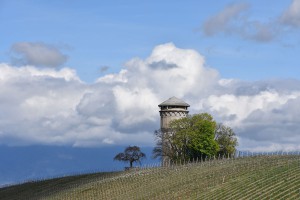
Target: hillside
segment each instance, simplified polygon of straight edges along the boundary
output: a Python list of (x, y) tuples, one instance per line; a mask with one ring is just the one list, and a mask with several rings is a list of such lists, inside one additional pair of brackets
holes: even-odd
[(154, 167), (125, 172), (103, 173), (90, 174), (60, 178), (43, 181), (27, 183), (0, 189), (0, 199), (6, 200), (17, 199), (93, 199), (300, 199), (300, 157), (295, 155), (284, 155), (282, 156), (258, 156), (233, 159), (213, 160), (202, 162), (191, 163), (179, 166), (159, 167)]

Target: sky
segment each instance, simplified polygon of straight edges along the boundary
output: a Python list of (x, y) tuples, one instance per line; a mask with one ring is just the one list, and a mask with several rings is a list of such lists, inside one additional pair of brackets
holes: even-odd
[[(119, 149), (129, 145), (139, 145), (148, 152), (155, 144), (153, 133), (160, 125), (158, 104), (173, 96), (180, 98), (190, 104), (190, 114), (205, 112), (212, 114), (216, 121), (232, 127), (237, 135), (239, 143), (238, 149), (252, 151), (300, 151), (300, 77), (299, 55), (300, 51), (300, 0), (273, 1), (269, 0), (235, 1), (224, 0), (200, 1), (193, 0), (185, 1), (96, 1), (92, 0), (82, 1), (55, 0), (51, 1), (29, 0), (0, 0), (0, 21), (1, 27), (0, 60), (0, 146), (3, 152), (2, 161), (2, 174), (9, 169), (10, 165), (24, 165), (31, 174), (37, 170), (28, 163), (39, 163), (43, 154), (38, 154), (36, 149), (43, 148), (52, 155), (41, 167), (51, 167), (51, 175), (75, 172), (67, 169), (59, 172), (59, 163), (79, 157), (79, 150), (97, 152), (102, 155), (115, 149)], [(75, 170), (108, 169), (112, 163), (111, 159), (104, 155), (102, 164), (83, 165)], [(5, 177), (6, 183), (33, 177), (21, 173), (18, 178)], [(35, 157), (35, 161), (21, 160), (18, 151), (25, 152), (28, 157)], [(90, 153), (89, 160), (94, 160), (95, 153)], [(15, 158), (15, 162), (8, 161), (7, 158)]]

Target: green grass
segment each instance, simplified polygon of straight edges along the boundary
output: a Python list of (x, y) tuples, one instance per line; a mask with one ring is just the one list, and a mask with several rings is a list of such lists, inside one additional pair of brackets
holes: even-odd
[(107, 173), (99, 173), (60, 178), (8, 187), (0, 189), (0, 199), (68, 199), (72, 200), (91, 199), (227, 199), (300, 199), (300, 157), (295, 155), (286, 155), (282, 156), (261, 156), (233, 159), (214, 160), (177, 166), (148, 168), (131, 171)]

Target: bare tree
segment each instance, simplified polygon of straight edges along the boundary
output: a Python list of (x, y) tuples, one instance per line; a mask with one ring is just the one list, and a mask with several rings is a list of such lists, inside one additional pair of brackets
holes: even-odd
[(114, 161), (115, 160), (126, 162), (129, 162), (130, 164), (130, 168), (132, 168), (134, 162), (136, 162), (141, 163), (141, 159), (145, 158), (146, 157), (145, 153), (141, 152), (140, 147), (136, 146), (128, 146), (124, 151), (123, 153), (119, 153), (114, 157)]

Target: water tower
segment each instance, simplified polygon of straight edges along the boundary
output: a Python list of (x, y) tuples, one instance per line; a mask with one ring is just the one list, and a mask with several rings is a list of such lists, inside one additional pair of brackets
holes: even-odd
[(167, 165), (170, 161), (168, 154), (167, 146), (169, 146), (167, 143), (167, 139), (165, 139), (165, 134), (168, 134), (169, 132), (168, 130), (170, 122), (173, 120), (182, 118), (187, 116), (189, 111), (188, 112), (188, 108), (190, 105), (183, 101), (175, 97), (172, 97), (158, 105), (160, 108), (161, 124), (160, 122), (161, 128), (160, 126), (162, 133), (162, 166)]
[(177, 119), (179, 119), (187, 116), (188, 112), (188, 108), (190, 105), (183, 101), (175, 97), (172, 97), (158, 105), (160, 108), (161, 124), (160, 122), (161, 128), (161, 130), (166, 130), (170, 127), (169, 126), (170, 121)]

